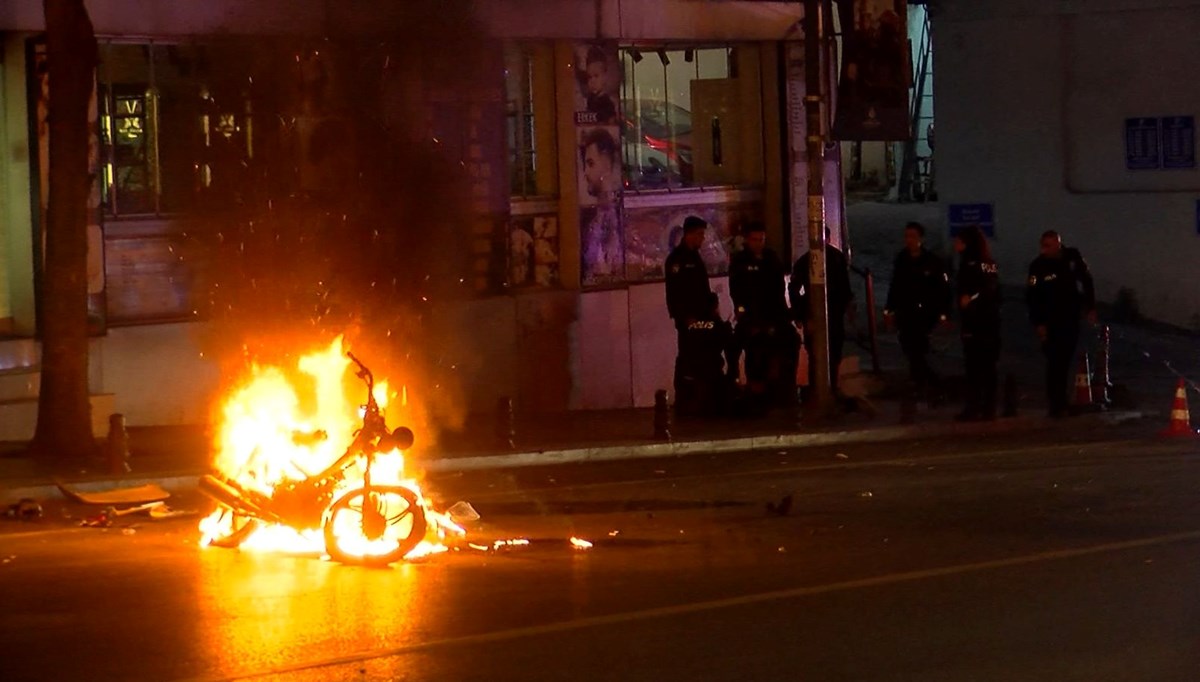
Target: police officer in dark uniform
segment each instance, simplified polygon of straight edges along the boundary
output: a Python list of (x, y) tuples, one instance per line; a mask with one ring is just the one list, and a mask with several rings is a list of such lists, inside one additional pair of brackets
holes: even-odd
[(886, 325), (897, 328), (901, 347), (909, 363), (911, 379), (917, 388), (929, 391), (931, 401), (935, 399), (941, 380), (928, 363), (929, 341), (930, 334), (939, 323), (945, 323), (948, 317), (952, 294), (945, 262), (923, 246), (924, 228), (920, 223), (911, 222), (906, 225), (904, 233), (905, 248), (896, 257), (884, 313)]
[(957, 280), (957, 295), (966, 373), (965, 404), (963, 412), (955, 418), (961, 421), (977, 421), (994, 419), (996, 414), (997, 367), (1000, 351), (1000, 297), (997, 266), (991, 255), (985, 235), (978, 226), (971, 226), (962, 230), (955, 239), (955, 249), (960, 255), (960, 265)]
[[(838, 388), (838, 372), (842, 357), (845, 334), (845, 319), (853, 298), (849, 276), (849, 264), (843, 253), (828, 243), (828, 232), (825, 253), (828, 336), (831, 390), (836, 396)], [(810, 255), (806, 252), (794, 264), (789, 285), (789, 292), (793, 317), (802, 331), (804, 343), (808, 349), (810, 367), (809, 376), (815, 376), (811, 367), (816, 355), (811, 346), (812, 336), (807, 328), (811, 315), (809, 294), (810, 284)]]
[(1040, 254), (1030, 265), (1027, 295), (1030, 317), (1040, 339), (1046, 359), (1046, 390), (1050, 417), (1062, 417), (1067, 413), (1070, 370), (1079, 337), (1081, 316), (1086, 315), (1090, 321), (1095, 322), (1095, 306), (1094, 283), (1088, 267), (1078, 250), (1064, 246), (1058, 233), (1052, 230), (1044, 233), (1040, 241)]
[(762, 222), (751, 222), (744, 228), (745, 246), (730, 259), (730, 292), (735, 307), (736, 333), (739, 345), (745, 351), (745, 374), (754, 409), (764, 409), (768, 389), (773, 389), (779, 397), (792, 392), (788, 390), (794, 383), (794, 372), (781, 371), (783, 357), (794, 347), (794, 329), (791, 324), (786, 300), (785, 270), (782, 262), (773, 250), (766, 246), (766, 231)]
[(704, 242), (707, 225), (706, 221), (696, 216), (688, 216), (683, 223), (683, 234), (680, 244), (672, 250), (665, 262), (665, 284), (668, 313), (674, 322), (677, 332), (678, 349), (674, 377), (677, 409), (688, 413), (695, 391), (690, 390), (696, 379), (688, 375), (685, 368), (699, 364), (692, 359), (697, 352), (689, 346), (687, 331), (690, 326), (711, 316), (711, 292), (706, 266), (699, 251)]

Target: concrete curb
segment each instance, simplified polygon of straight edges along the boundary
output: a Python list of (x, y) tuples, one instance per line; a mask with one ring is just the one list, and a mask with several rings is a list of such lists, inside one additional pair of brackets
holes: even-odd
[[(533, 451), (428, 460), (421, 464), (428, 472), (457, 472), (558, 465), (576, 463), (678, 457), (700, 454), (743, 452), (908, 440), (956, 435), (986, 435), (1029, 430), (1039, 424), (1049, 428), (1053, 424), (1037, 417), (1024, 416), (984, 423), (938, 422), (847, 431), (781, 434), (720, 439), (662, 442)], [(204, 471), (191, 472), (174, 472), (160, 476), (99, 479), (66, 483), (76, 490), (92, 492), (113, 488), (157, 483), (168, 490), (193, 490)], [(23, 497), (42, 499), (60, 494), (55, 484), (45, 484), (8, 488), (0, 487), (0, 502), (11, 503)], [(1148, 414), (1138, 411), (1100, 413), (1088, 416), (1108, 424), (1119, 424), (1144, 418)]]

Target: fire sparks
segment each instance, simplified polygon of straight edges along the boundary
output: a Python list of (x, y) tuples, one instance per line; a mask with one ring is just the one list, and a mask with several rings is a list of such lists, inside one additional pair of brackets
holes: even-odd
[[(201, 522), (202, 544), (301, 554), (326, 554), (344, 562), (383, 563), (445, 551), (444, 538), (466, 532), (446, 515), (436, 512), (422, 496), (416, 481), (406, 474), (403, 450), (411, 445), (412, 433), (386, 424), (386, 407), (394, 397), (407, 404), (407, 386), (393, 394), (385, 381), (374, 382), (366, 406), (359, 406), (353, 396), (364, 399), (374, 379), (366, 367), (344, 352), (341, 336), (327, 348), (300, 358), (295, 373), (276, 367), (252, 367), (249, 379), (232, 393), (222, 406), (215, 466), (220, 475), (204, 477), (200, 487), (221, 503), (217, 510)], [(353, 360), (360, 382), (348, 383)]]

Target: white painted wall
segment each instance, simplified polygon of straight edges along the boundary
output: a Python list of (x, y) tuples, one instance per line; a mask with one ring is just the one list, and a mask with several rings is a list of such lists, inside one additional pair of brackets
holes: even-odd
[[(1192, 282), (1200, 256), (1196, 202), (1200, 197), (1200, 171), (1125, 171), (1124, 118), (1138, 116), (1192, 115), (1200, 119), (1200, 92), (1194, 85), (1200, 62), (1200, 2), (1177, 2), (1167, 8), (1053, 15), (1036, 3), (1021, 3), (1023, 14), (1000, 0), (971, 3), (951, 2), (935, 20), (940, 195), (944, 203), (994, 202), (997, 224), (995, 247), (1005, 282), (1023, 282), (1042, 230), (1057, 229), (1090, 260), (1101, 298), (1110, 300), (1120, 286), (1133, 288), (1146, 315), (1187, 326), (1200, 314), (1200, 290)], [(1120, 2), (1092, 3), (1109, 7), (1161, 7), (1165, 2)], [(1078, 3), (1059, 3), (1074, 11), (1083, 7)]]
[[(107, 335), (92, 342), (93, 390), (115, 394), (115, 411), (125, 415), (129, 426), (206, 423), (219, 387), (219, 375), (216, 363), (202, 355), (201, 339), (207, 327), (202, 322), (111, 328)], [(99, 367), (99, 377), (95, 376), (95, 367)]]

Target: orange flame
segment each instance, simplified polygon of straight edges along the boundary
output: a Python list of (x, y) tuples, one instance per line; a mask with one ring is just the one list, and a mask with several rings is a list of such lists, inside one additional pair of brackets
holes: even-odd
[[(350, 363), (340, 336), (326, 348), (300, 358), (295, 372), (289, 373), (278, 367), (251, 365), (249, 378), (232, 392), (221, 407), (214, 465), (225, 480), (280, 509), (281, 518), (292, 518), (283, 498), (302, 486), (314, 480), (340, 459), (362, 424), (363, 382), (349, 382)], [(424, 537), (404, 558), (412, 558), (446, 550), (443, 540), (449, 535), (465, 535), (465, 531), (444, 514), (434, 511), (422, 495), (416, 481), (406, 475), (404, 453), (398, 449), (375, 454), (370, 469), (372, 495), (355, 497), (353, 493), (364, 486), (366, 457), (358, 456), (342, 473), (330, 478), (320, 503), (324, 505), (306, 516), (307, 522), (286, 524), (255, 521), (245, 537), (232, 544), (244, 549), (309, 554), (327, 554), (327, 537), (322, 531), (322, 523), (329, 526), (342, 553), (355, 557), (379, 556), (397, 545), (385, 534), (368, 535), (363, 524), (343, 521), (334, 508), (365, 517), (371, 512), (391, 525), (408, 519), (407, 531), (415, 533), (425, 526)], [(237, 534), (248, 519), (223, 506), (201, 521), (202, 545), (214, 544)], [(374, 396), (386, 418), (386, 406), (396, 396), (382, 380), (375, 383)], [(408, 401), (407, 387), (401, 387), (401, 404)]]

